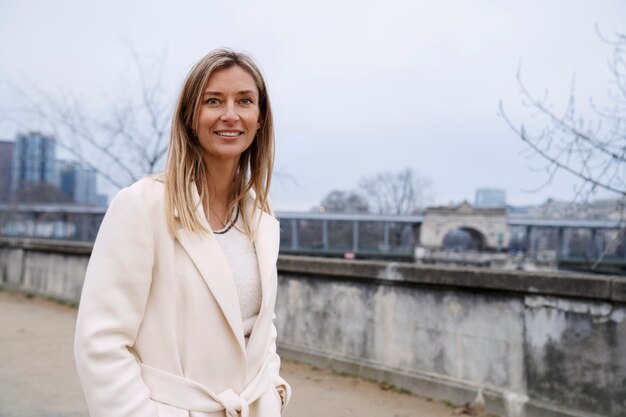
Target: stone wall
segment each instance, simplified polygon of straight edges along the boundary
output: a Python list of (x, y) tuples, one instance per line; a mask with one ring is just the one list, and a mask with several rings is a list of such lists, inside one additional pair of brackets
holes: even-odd
[(69, 242), (38, 239), (8, 238), (0, 238), (0, 287), (25, 292), (55, 299), (70, 303), (78, 303), (92, 244), (83, 242)]
[[(279, 288), (276, 311), (281, 356), (388, 383), (431, 398), (461, 403), (470, 399), (478, 388), (484, 387), (489, 413), (512, 416), (595, 416), (626, 416), (626, 279), (618, 277), (549, 273), (500, 272), (475, 268), (447, 268), (398, 263), (279, 256)], [(0, 287), (27, 292), (77, 303), (91, 248), (90, 244), (19, 239), (0, 239)]]
[(277, 304), (277, 322), (283, 355), (320, 366), (383, 381), (428, 397), (460, 403), (468, 401), (479, 387), (484, 387), (491, 414), (507, 415), (546, 416), (626, 416), (626, 279), (618, 277), (552, 273), (501, 272), (482, 269), (429, 267), (398, 263), (338, 260), (281, 256), (279, 263), (279, 290)]

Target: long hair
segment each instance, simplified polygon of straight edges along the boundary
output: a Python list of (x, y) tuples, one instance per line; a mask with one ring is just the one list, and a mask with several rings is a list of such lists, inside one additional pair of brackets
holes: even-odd
[(203, 151), (197, 135), (199, 115), (204, 90), (210, 77), (214, 72), (235, 66), (239, 66), (250, 74), (254, 80), (259, 94), (259, 118), (260, 126), (250, 146), (241, 154), (230, 197), (227, 218), (231, 218), (237, 208), (244, 222), (245, 233), (252, 239), (251, 225), (248, 225), (245, 200), (252, 190), (254, 197), (254, 206), (272, 214), (268, 198), (274, 159), (274, 131), (273, 120), (269, 98), (265, 82), (258, 66), (248, 55), (227, 49), (216, 49), (208, 54), (195, 64), (184, 81), (173, 115), (169, 151), (164, 175), (165, 185), (165, 206), (169, 232), (175, 237), (176, 233), (174, 214), (176, 210), (183, 227), (191, 231), (206, 230), (205, 223), (199, 217), (197, 210), (197, 203), (194, 199), (193, 189), (194, 183), (201, 197), (200, 203), (211, 205), (211, 199), (207, 177), (208, 171), (203, 156)]

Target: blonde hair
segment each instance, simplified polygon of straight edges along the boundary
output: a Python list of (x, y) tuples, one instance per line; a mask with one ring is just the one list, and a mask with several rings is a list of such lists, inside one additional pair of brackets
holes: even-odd
[(197, 136), (199, 113), (204, 89), (211, 75), (217, 71), (237, 66), (248, 72), (253, 78), (259, 93), (259, 118), (260, 126), (251, 145), (241, 154), (230, 197), (227, 218), (231, 218), (237, 208), (244, 222), (245, 232), (252, 238), (251, 228), (247, 220), (246, 206), (244, 200), (251, 191), (254, 193), (254, 206), (272, 214), (268, 198), (274, 159), (274, 132), (272, 112), (265, 82), (258, 66), (248, 55), (224, 48), (212, 51), (195, 64), (184, 81), (173, 115), (169, 151), (164, 175), (165, 185), (165, 207), (169, 231), (174, 237), (176, 233), (174, 214), (176, 210), (183, 227), (191, 231), (206, 230), (205, 222), (199, 218), (197, 210), (197, 201), (194, 201), (193, 186), (195, 184), (201, 197), (200, 203), (210, 204), (209, 186), (207, 178), (207, 167), (204, 162), (203, 151)]

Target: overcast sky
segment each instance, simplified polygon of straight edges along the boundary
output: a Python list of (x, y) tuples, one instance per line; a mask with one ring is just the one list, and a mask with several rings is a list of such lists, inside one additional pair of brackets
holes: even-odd
[[(223, 45), (250, 53), (261, 64), (268, 81), (277, 123), (277, 168), (282, 174), (275, 179), (272, 192), (274, 204), (278, 209), (308, 209), (332, 189), (354, 189), (361, 177), (410, 166), (432, 181), (435, 204), (473, 200), (476, 187), (506, 188), (508, 201), (513, 204), (540, 203), (549, 197), (571, 199), (574, 182), (565, 174), (558, 175), (552, 185), (538, 192), (528, 192), (544, 183), (546, 174), (535, 169), (544, 165), (537, 159), (528, 160), (522, 152), (526, 148), (498, 116), (498, 104), (501, 99), (516, 121), (531, 120), (532, 112), (523, 109), (515, 74), (520, 64), (527, 87), (540, 95), (549, 87), (551, 102), (559, 109), (567, 103), (572, 77), (575, 73), (577, 98), (584, 104), (591, 95), (600, 103), (605, 102), (610, 75), (607, 65), (612, 49), (598, 38), (595, 25), (606, 35), (626, 30), (626, 2), (621, 0), (492, 0), (458, 1), (387, 0), (383, 2), (324, 0), (301, 2), (292, 0), (230, 1), (94, 1), (74, 0), (56, 1), (0, 0), (0, 107), (4, 111), (18, 100), (11, 86), (33, 83), (51, 94), (67, 90), (97, 106), (124, 90), (120, 87), (131, 66), (127, 42), (142, 54), (163, 57), (165, 87), (174, 101), (178, 88), (193, 63), (210, 50)], [(0, 139), (11, 139), (19, 128), (4, 116), (0, 121)]]

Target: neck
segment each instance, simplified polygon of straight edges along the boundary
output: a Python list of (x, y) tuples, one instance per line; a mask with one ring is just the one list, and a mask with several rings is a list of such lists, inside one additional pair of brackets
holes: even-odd
[(232, 159), (225, 160), (211, 160), (209, 164), (207, 160), (207, 169), (208, 181), (211, 203), (212, 207), (226, 208), (230, 201), (233, 185), (238, 164), (238, 160)]
[(204, 201), (204, 205), (205, 215), (212, 229), (217, 230), (223, 228), (228, 221), (228, 207), (232, 193), (233, 185), (238, 163), (238, 158), (233, 158), (229, 159), (206, 160), (207, 174), (207, 181), (210, 201)]

